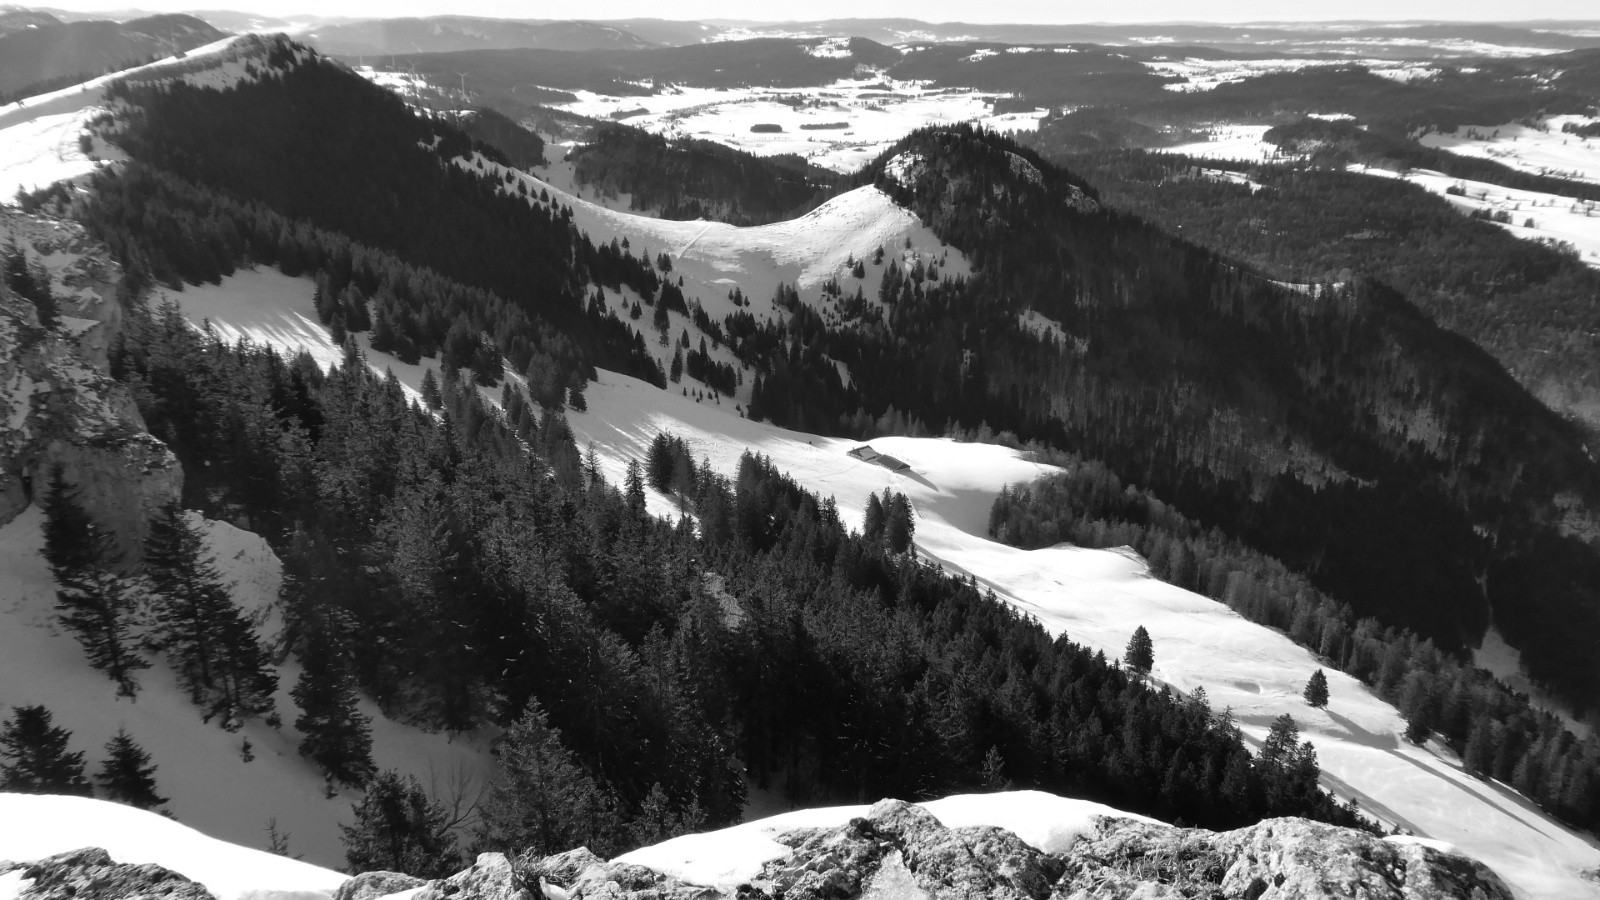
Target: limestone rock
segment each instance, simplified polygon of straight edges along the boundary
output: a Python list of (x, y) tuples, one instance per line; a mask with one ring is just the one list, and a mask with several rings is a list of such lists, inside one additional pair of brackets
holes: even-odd
[(430, 882), (415, 895), (415, 900), (527, 900), (538, 900), (537, 887), (527, 884), (506, 856), (500, 853), (483, 853), (478, 856), (473, 866), (446, 879)]
[(791, 852), (764, 865), (758, 877), (736, 888), (697, 887), (638, 864), (601, 861), (585, 849), (525, 862), (523, 882), (537, 884), (532, 895), (505, 888), (509, 866), (496, 854), (485, 855), (472, 869), (424, 891), (423, 900), (726, 900), (1181, 900), (1512, 900), (1512, 893), (1494, 873), (1478, 862), (1422, 844), (1387, 841), (1362, 832), (1296, 819), (1278, 819), (1223, 833), (1116, 818), (1101, 818), (1062, 855), (1045, 854), (1004, 829), (984, 826), (948, 828), (921, 806), (887, 799), (840, 827), (795, 829), (772, 836)]
[(35, 305), (0, 288), (0, 525), (10, 521), (31, 503), (41, 502), (52, 467), (62, 465), (86, 509), (115, 535), (126, 565), (133, 566), (140, 557), (150, 518), (160, 506), (180, 496), (182, 469), (166, 446), (149, 434), (128, 389), (110, 377), (107, 352), (121, 326), (122, 312), (115, 298), (120, 272), (105, 250), (72, 223), (0, 210), (0, 240), (15, 240), (49, 272), (60, 320), (53, 328), (41, 325)]
[(373, 900), (423, 886), (425, 881), (406, 874), (384, 871), (373, 871), (354, 876), (341, 884), (333, 900)]
[(158, 900), (217, 900), (206, 888), (177, 873), (154, 864), (129, 865), (114, 862), (104, 849), (86, 848), (61, 854), (20, 866), (10, 863), (11, 869), (22, 868), (25, 886), (17, 896), (17, 900)]
[[(1108, 900), (1137, 897), (1213, 897), (1225, 900), (1316, 900), (1357, 897), (1367, 900), (1511, 900), (1513, 894), (1485, 865), (1418, 845), (1396, 844), (1353, 830), (1297, 819), (1276, 819), (1222, 834), (1196, 829), (1181, 829), (1124, 820), (1104, 820), (1065, 857), (1066, 872), (1056, 886), (1055, 895), (1070, 900)], [(1167, 894), (1150, 892), (1158, 884), (1169, 890)]]

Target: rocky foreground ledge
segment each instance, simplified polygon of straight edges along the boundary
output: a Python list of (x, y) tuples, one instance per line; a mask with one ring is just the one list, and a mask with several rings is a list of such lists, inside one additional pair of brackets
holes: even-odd
[[(1422, 843), (1386, 841), (1358, 832), (1298, 819), (1275, 819), (1225, 834), (1115, 818), (1100, 818), (1063, 854), (1044, 853), (1005, 829), (986, 826), (948, 828), (921, 806), (886, 799), (841, 827), (783, 830), (772, 837), (791, 852), (762, 864), (759, 874), (737, 884), (694, 885), (649, 867), (621, 860), (603, 861), (584, 848), (541, 859), (513, 859), (494, 853), (480, 855), (473, 866), (449, 878), (428, 882), (395, 873), (369, 872), (345, 881), (334, 900), (735, 900), (1176, 900), (1183, 897), (1199, 900), (1514, 900), (1507, 886), (1482, 863)], [(0, 863), (0, 889), (10, 880), (17, 900), (209, 900), (206, 888), (158, 866), (115, 864), (103, 850), (86, 849), (30, 863)]]
[(377, 872), (355, 877), (342, 888), (336, 900), (372, 900), (406, 889), (410, 900), (856, 900), (1177, 900), (1305, 900), (1357, 898), (1364, 900), (1511, 900), (1513, 894), (1491, 870), (1476, 861), (1422, 844), (1385, 841), (1362, 833), (1297, 819), (1278, 819), (1224, 834), (1107, 817), (1100, 820), (1063, 855), (1049, 855), (1027, 844), (1010, 831), (987, 826), (948, 828), (920, 806), (886, 799), (842, 827), (796, 829), (773, 836), (793, 853), (765, 864), (760, 875), (736, 886), (693, 886), (651, 868), (619, 860), (607, 862), (582, 849), (538, 860), (511, 861), (498, 854), (482, 854), (472, 868), (431, 884)]

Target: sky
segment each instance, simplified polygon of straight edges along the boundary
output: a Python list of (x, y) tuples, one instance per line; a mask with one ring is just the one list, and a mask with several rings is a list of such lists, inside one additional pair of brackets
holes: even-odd
[(1115, 4), (1044, 0), (992, 0), (980, 4), (967, 0), (881, 0), (867, 5), (855, 0), (809, 0), (805, 4), (717, 0), (595, 0), (579, 5), (521, 0), (326, 0), (226, 0), (208, 3), (204, 0), (42, 0), (34, 5), (85, 11), (115, 11), (133, 7), (162, 12), (212, 8), (236, 9), (278, 17), (296, 14), (369, 18), (450, 14), (513, 18), (560, 19), (579, 17), (594, 20), (646, 17), (678, 19), (731, 19), (773, 21), (857, 17), (905, 17), (931, 21), (1039, 23), (1217, 21), (1418, 20), (1600, 19), (1600, 7), (1592, 0), (1526, 0), (1510, 6), (1502, 0), (1234, 0), (1125, 0)]

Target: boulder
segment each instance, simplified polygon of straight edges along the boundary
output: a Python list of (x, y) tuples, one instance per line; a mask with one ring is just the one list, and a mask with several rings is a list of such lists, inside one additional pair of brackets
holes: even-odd
[(471, 867), (445, 879), (430, 882), (416, 894), (414, 900), (526, 900), (540, 900), (536, 885), (529, 885), (503, 853), (484, 853), (479, 855)]
[(422, 879), (400, 873), (385, 871), (373, 871), (354, 876), (342, 884), (335, 895), (334, 900), (374, 900), (423, 886), (426, 882)]
[(584, 849), (521, 863), (523, 883), (515, 883), (504, 857), (487, 853), (473, 868), (425, 890), (421, 900), (724, 900), (1165, 900), (1344, 900), (1512, 900), (1512, 893), (1492, 871), (1476, 861), (1422, 843), (1389, 841), (1364, 832), (1297, 819), (1274, 819), (1227, 833), (1181, 828), (1132, 819), (1100, 818), (1062, 855), (1046, 854), (1002, 828), (983, 826), (948, 828), (921, 806), (888, 799), (839, 827), (794, 829), (771, 836), (790, 853), (766, 863), (756, 878), (735, 888), (690, 885), (655, 870), (623, 861), (603, 862)]
[(24, 887), (17, 895), (17, 900), (151, 900), (217, 900), (206, 888), (182, 875), (154, 864), (131, 865), (114, 862), (105, 850), (98, 848), (83, 848), (22, 865), (8, 864), (12, 871), (21, 867)]

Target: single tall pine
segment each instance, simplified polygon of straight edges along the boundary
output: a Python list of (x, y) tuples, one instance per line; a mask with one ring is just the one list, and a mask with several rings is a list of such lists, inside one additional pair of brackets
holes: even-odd
[(125, 729), (120, 728), (105, 745), (107, 756), (94, 776), (106, 799), (148, 810), (164, 805), (168, 800), (156, 793), (155, 768), (147, 752), (131, 739)]
[(52, 714), (42, 705), (13, 707), (13, 716), (0, 727), (0, 791), (22, 793), (92, 796), (92, 787), (84, 775), (84, 753), (67, 750), (71, 732), (54, 726)]
[(583, 845), (602, 856), (611, 855), (618, 825), (614, 802), (562, 744), (560, 730), (551, 727), (543, 710), (534, 702), (502, 738), (498, 753), (500, 770), (483, 807), (483, 838), (490, 847), (528, 849), (541, 856)]
[(1329, 701), (1329, 689), (1327, 680), (1323, 670), (1318, 669), (1310, 677), (1304, 690), (1303, 696), (1308, 705), (1314, 708), (1325, 708)]
[(1128, 644), (1124, 656), (1124, 661), (1132, 671), (1140, 675), (1148, 675), (1153, 667), (1153, 643), (1147, 630), (1142, 625), (1137, 627)]
[(111, 533), (96, 524), (77, 502), (77, 493), (65, 479), (61, 466), (53, 467), (45, 500), (44, 553), (57, 583), (57, 610), (61, 624), (77, 639), (92, 667), (107, 674), (118, 686), (118, 695), (132, 697), (138, 692), (134, 673), (150, 665), (137, 652), (133, 625), (139, 599), (132, 583), (114, 570), (118, 559)]
[(335, 781), (352, 786), (364, 785), (376, 769), (371, 757), (371, 738), (368, 717), (359, 711), (357, 685), (345, 659), (329, 641), (313, 636), (302, 659), (305, 668), (290, 695), (302, 711), (294, 725), (303, 735), (299, 752), (323, 767), (331, 783)]
[(250, 621), (232, 601), (212, 558), (206, 555), (201, 534), (175, 502), (164, 507), (152, 521), (146, 545), (146, 570), (153, 596), (158, 645), (167, 651), (193, 701), (206, 710), (206, 717), (221, 716), (226, 727), (235, 727), (243, 718), (272, 712), (276, 677)]

